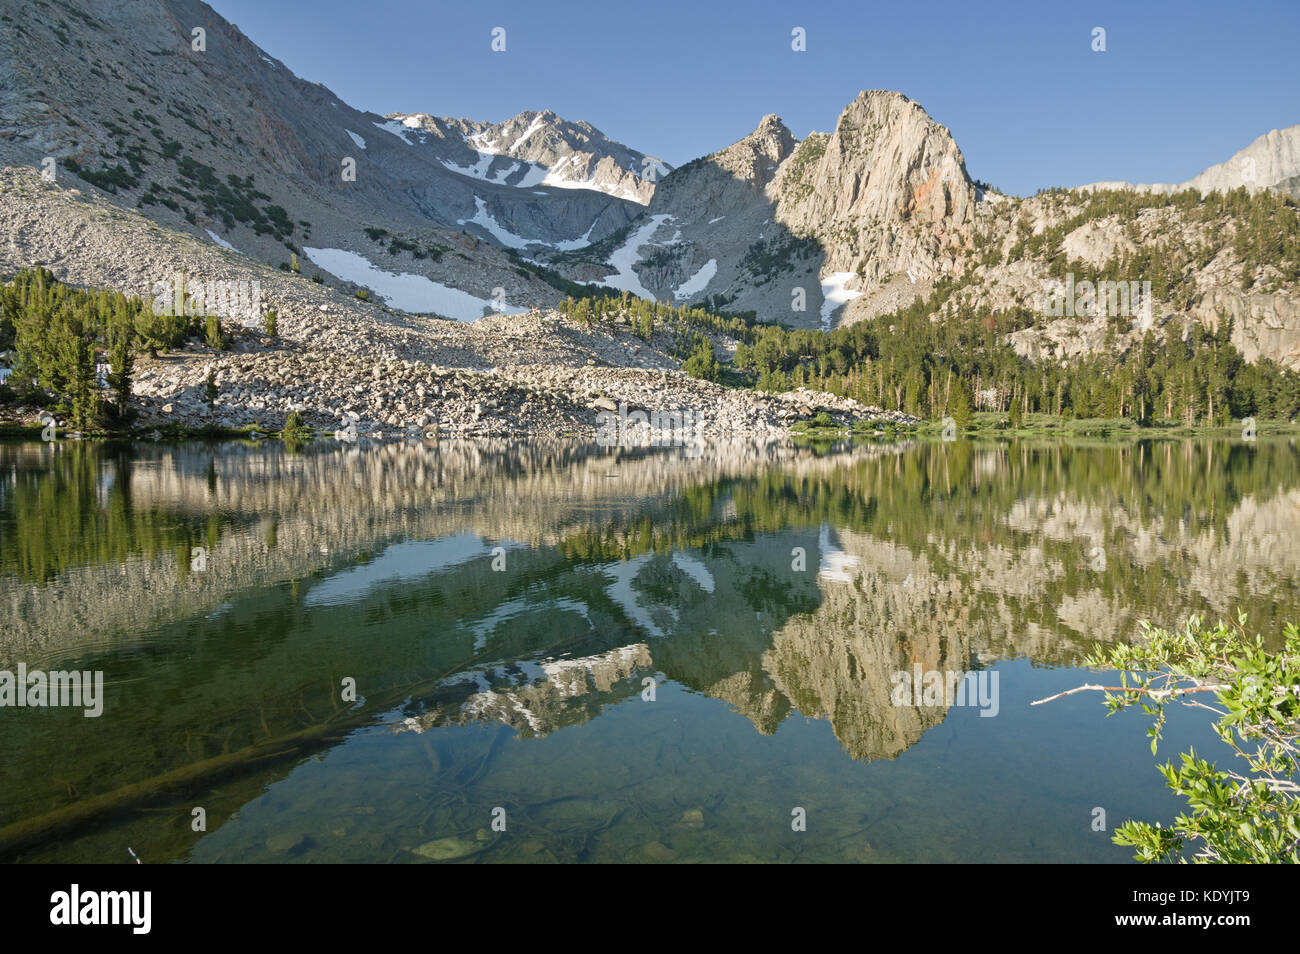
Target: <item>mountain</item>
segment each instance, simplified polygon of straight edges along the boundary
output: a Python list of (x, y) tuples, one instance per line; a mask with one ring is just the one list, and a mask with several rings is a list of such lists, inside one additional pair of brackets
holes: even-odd
[[(1026, 199), (1006, 196), (974, 182), (949, 131), (899, 92), (864, 91), (842, 113), (834, 131), (796, 140), (776, 116), (765, 116), (754, 133), (719, 152), (685, 164), (660, 182), (647, 208), (615, 235), (581, 249), (538, 256), (574, 280), (598, 283), (677, 304), (695, 303), (801, 328), (829, 328), (899, 312), (945, 288), (946, 311), (932, 313), (935, 321), (961, 311), (1003, 314), (1013, 327), (1005, 339), (1025, 358), (1067, 362), (1107, 350), (1123, 352), (1152, 332), (1158, 341), (1184, 335), (1188, 323), (1214, 328), (1232, 321), (1232, 342), (1250, 362), (1265, 357), (1300, 370), (1300, 266), (1293, 240), (1300, 217), (1295, 205), (1270, 206), (1265, 196), (1296, 188), (1296, 129), (1271, 133), (1186, 185), (1217, 193), (1218, 199), (1196, 198), (1181, 187), (1054, 189)], [(1126, 315), (1053, 315), (1047, 297), (1067, 273), (1083, 281), (1148, 282), (1146, 297)], [(1258, 182), (1275, 186), (1243, 201), (1224, 195), (1252, 167)]]
[(828, 329), (840, 306), (905, 274), (931, 276), (953, 270), (970, 243), (980, 203), (1002, 200), (973, 185), (953, 135), (904, 95), (883, 90), (864, 91), (842, 113), (833, 133), (815, 133), (798, 143), (779, 117), (766, 115), (752, 134), (723, 150), (681, 166), (660, 183), (645, 212), (627, 227), (621, 247), (599, 244), (549, 259), (581, 282), (601, 278), (598, 264), (616, 265), (620, 272), (602, 281), (679, 303), (708, 299), (716, 307), (755, 312), (761, 320)]
[(843, 111), (832, 134), (814, 133), (799, 143), (777, 116), (765, 116), (753, 133), (721, 151), (678, 168), (660, 183), (646, 210), (626, 228), (624, 244), (611, 250), (607, 243), (548, 258), (580, 281), (598, 279), (602, 253), (621, 270), (604, 282), (677, 302), (709, 299), (716, 307), (753, 312), (762, 320), (826, 328), (842, 304), (908, 273), (930, 276), (953, 270), (970, 244), (980, 204), (1002, 198), (987, 195), (969, 180), (963, 157), (950, 133), (900, 92), (864, 91)]
[(1101, 182), (1081, 187), (1085, 191), (1112, 189), (1127, 189), (1166, 194), (1192, 189), (1205, 193), (1216, 191), (1227, 192), (1238, 188), (1257, 189), (1270, 189), (1292, 196), (1297, 196), (1297, 181), (1300, 177), (1300, 124), (1281, 130), (1275, 129), (1257, 139), (1225, 162), (1211, 166), (1192, 179), (1180, 184), (1130, 184), (1126, 182)]
[(522, 112), (506, 122), (491, 124), (462, 119), (442, 119), (423, 113), (392, 113), (387, 117), (420, 134), (422, 140), (435, 144), (440, 160), (448, 169), (473, 178), (528, 189), (557, 188), (594, 190), (644, 205), (650, 201), (657, 180), (671, 171), (671, 167), (660, 159), (643, 154), (610, 139), (586, 122), (568, 122), (549, 110)]
[[(32, 7), (21, 17), (0, 18), (0, 162), (38, 168), (49, 158), (61, 183), (101, 189), (115, 204), (139, 209), (158, 223), (276, 265), (299, 253), (350, 287), (367, 284), (368, 264), (392, 272), (416, 273), (486, 299), (503, 287), (509, 307), (553, 304), (561, 294), (534, 275), (523, 275), (503, 249), (576, 248), (614, 232), (637, 215), (653, 188), (641, 171), (668, 167), (607, 139), (586, 123), (567, 123), (550, 113), (524, 114), (497, 126), (417, 117), (393, 118), (353, 109), (320, 84), (302, 80), (198, 0), (142, 0), (129, 4), (98, 0)], [(496, 148), (516, 150), (518, 171), (488, 170), (483, 155)], [(466, 144), (476, 135), (477, 154)]]
[[(553, 308), (567, 297), (606, 288), (677, 305), (699, 305), (800, 328), (827, 329), (880, 318), (887, 336), (901, 310), (924, 306), (933, 324), (980, 315), (1024, 358), (1058, 364), (1106, 351), (1123, 354), (1151, 334), (1158, 345), (1231, 320), (1232, 342), (1250, 362), (1265, 357), (1300, 370), (1300, 253), (1295, 252), (1299, 210), (1280, 196), (1300, 183), (1296, 127), (1271, 133), (1196, 179), (1214, 199), (1164, 187), (1052, 190), (1027, 198), (1005, 196), (974, 181), (952, 133), (901, 92), (865, 90), (844, 108), (833, 130), (797, 139), (776, 115), (763, 116), (750, 136), (677, 168), (544, 109), (496, 123), (401, 112), (380, 115), (351, 108), (324, 86), (301, 79), (199, 0), (67, 0), (0, 16), (0, 180), (19, 190), (1, 200), (9, 241), (0, 245), (0, 266), (8, 272), (42, 261), (64, 279), (142, 295), (182, 266), (209, 278), (260, 280), (278, 295), (285, 328), (303, 351), (324, 347), (314, 335), (329, 335), (337, 349), (406, 360), (450, 353), (449, 366), (483, 368), (487, 330), (469, 348), (408, 318), (410, 313), (462, 319)], [(1044, 298), (1066, 278), (1149, 283), (1132, 314), (1054, 314)], [(540, 322), (538, 354), (569, 353)], [(336, 379), (315, 391), (325, 416), (334, 410)], [(266, 268), (289, 270), (298, 258), (302, 277), (266, 280)], [(1254, 194), (1222, 192), (1244, 181), (1246, 169), (1255, 173)], [(198, 393), (203, 369), (186, 368), (185, 384)], [(725, 336), (714, 343), (724, 362), (737, 348)], [(660, 339), (657, 362), (677, 346)], [(38, 169), (55, 178), (33, 187)], [(385, 424), (402, 412), (384, 407)]]

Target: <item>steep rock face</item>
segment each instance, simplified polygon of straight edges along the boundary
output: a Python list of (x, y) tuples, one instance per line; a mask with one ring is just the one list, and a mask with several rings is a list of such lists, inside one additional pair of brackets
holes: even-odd
[(814, 327), (828, 327), (874, 300), (897, 275), (934, 277), (952, 269), (969, 239), (980, 194), (967, 177), (964, 160), (949, 132), (903, 95), (885, 91), (867, 91), (845, 109), (833, 134), (815, 133), (799, 143), (776, 115), (765, 116), (753, 133), (721, 151), (680, 167), (660, 184), (645, 213), (632, 224), (639, 244), (618, 249), (650, 295), (676, 302), (705, 300), (734, 311), (754, 310), (760, 319)]
[(410, 114), (392, 113), (387, 117), (409, 128), (430, 132), (440, 142), (439, 156), (444, 166), (470, 176), (526, 189), (590, 189), (646, 206), (655, 192), (655, 183), (672, 169), (660, 159), (639, 152), (609, 138), (588, 123), (566, 121), (550, 110), (523, 112), (501, 123), (485, 123), (462, 119), (443, 119), (423, 113)]
[(1258, 291), (1244, 292), (1233, 288), (1217, 287), (1209, 290), (1192, 312), (1194, 319), (1208, 327), (1217, 328), (1220, 320), (1230, 318), (1233, 323), (1232, 343), (1250, 363), (1262, 358), (1268, 358), (1293, 369), (1300, 369), (1300, 295), (1293, 291), (1271, 293)]
[(951, 265), (954, 250), (960, 249), (973, 222), (977, 193), (967, 176), (963, 156), (946, 128), (934, 122), (920, 106), (899, 93), (878, 90), (864, 92), (843, 111), (833, 134), (823, 139), (811, 138), (783, 169), (770, 190), (777, 206), (777, 219), (796, 233), (815, 237), (824, 250), (827, 271), (857, 271), (869, 281), (910, 266)]
[[(699, 221), (734, 215), (743, 217), (766, 204), (764, 189), (780, 164), (794, 149), (794, 137), (777, 116), (769, 115), (764, 117), (753, 133), (717, 153), (687, 163), (663, 181), (647, 211), (648, 216), (667, 215), (696, 225)], [(727, 226), (727, 231), (736, 231), (736, 225)]]

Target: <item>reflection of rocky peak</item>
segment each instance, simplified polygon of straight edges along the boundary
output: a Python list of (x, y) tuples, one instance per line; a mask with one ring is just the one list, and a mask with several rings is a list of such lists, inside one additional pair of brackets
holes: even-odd
[(791, 712), (791, 704), (786, 695), (777, 687), (766, 673), (745, 671), (736, 673), (713, 684), (707, 690), (709, 695), (728, 703), (748, 719), (761, 734), (772, 735)]
[(871, 540), (841, 537), (841, 545), (861, 558), (861, 571), (849, 583), (829, 582), (822, 587), (822, 603), (814, 613), (793, 617), (773, 635), (772, 648), (763, 656), (763, 666), (792, 705), (807, 716), (828, 718), (843, 748), (855, 759), (894, 758), (947, 716), (945, 707), (894, 706), (890, 675), (919, 663), (924, 670), (967, 671), (972, 647), (978, 644), (978, 634), (957, 579), (936, 576), (923, 561), (911, 561), (888, 545), (883, 548), (891, 569), (912, 564), (907, 576), (877, 570)]
[(646, 643), (636, 643), (586, 657), (553, 659), (511, 667), (501, 666), (461, 673), (447, 680), (448, 686), (469, 685), (479, 689), (463, 699), (435, 705), (418, 717), (408, 717), (394, 727), (396, 732), (408, 731), (423, 732), (438, 726), (482, 721), (506, 723), (526, 736), (544, 736), (564, 726), (585, 722), (597, 715), (605, 704), (619, 701), (641, 690), (640, 684), (616, 689), (616, 685), (650, 666), (652, 657)]

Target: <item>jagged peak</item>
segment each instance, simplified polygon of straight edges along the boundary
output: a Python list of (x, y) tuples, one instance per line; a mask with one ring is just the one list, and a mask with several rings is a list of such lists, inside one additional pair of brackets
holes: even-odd
[(751, 137), (765, 135), (788, 133), (790, 132), (784, 123), (781, 117), (775, 114), (766, 114), (762, 118), (755, 129), (750, 135)]

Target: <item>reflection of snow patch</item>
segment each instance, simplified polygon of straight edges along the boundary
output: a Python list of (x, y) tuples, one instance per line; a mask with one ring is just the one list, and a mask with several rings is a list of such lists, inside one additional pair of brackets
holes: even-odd
[(620, 606), (631, 620), (652, 636), (661, 637), (666, 634), (654, 623), (648, 610), (641, 605), (639, 598), (632, 585), (641, 568), (649, 561), (650, 557), (642, 555), (626, 561), (601, 567), (601, 571), (615, 581), (606, 587), (606, 593), (613, 602)]
[(590, 613), (588, 607), (577, 601), (565, 598), (536, 602), (530, 602), (522, 597), (502, 604), (469, 627), (474, 636), (474, 649), (477, 653), (485, 647), (487, 638), (501, 623), (527, 613), (542, 610), (552, 610), (575, 613), (591, 623)]
[(691, 578), (707, 593), (713, 593), (715, 588), (715, 582), (708, 568), (699, 560), (680, 551), (675, 551), (672, 556), (673, 563), (684, 573)]
[(850, 300), (860, 296), (862, 292), (849, 290), (845, 287), (849, 281), (855, 277), (854, 272), (836, 272), (820, 280), (824, 300), (820, 311), (822, 331), (829, 331), (832, 316), (835, 310)]
[(678, 300), (686, 299), (704, 290), (717, 273), (717, 263), (716, 259), (710, 259), (698, 272), (679, 286), (674, 292), (674, 297)]
[(502, 306), (464, 291), (437, 283), (421, 275), (389, 272), (379, 269), (361, 255), (347, 250), (308, 248), (302, 250), (310, 260), (342, 279), (371, 289), (391, 307), (414, 313), (432, 313), (468, 322), (483, 316), (484, 309), (511, 314), (523, 313), (528, 309), (507, 304)]
[(823, 524), (820, 529), (818, 546), (820, 555), (818, 578), (838, 582), (852, 582), (853, 576), (849, 571), (859, 565), (859, 558), (831, 544), (829, 524)]
[[(304, 600), (305, 605), (353, 603), (378, 586), (417, 580), (429, 574), (463, 564), (490, 554), (489, 546), (478, 536), (467, 533), (432, 541), (423, 541), (394, 544), (369, 563), (348, 568), (326, 579), (309, 591)], [(509, 548), (519, 548), (520, 544), (502, 544)]]

